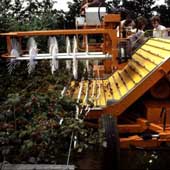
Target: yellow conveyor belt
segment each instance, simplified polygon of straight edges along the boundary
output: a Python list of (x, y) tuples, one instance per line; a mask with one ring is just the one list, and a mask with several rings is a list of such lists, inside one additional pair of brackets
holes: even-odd
[[(115, 72), (106, 79), (102, 80), (89, 80), (81, 82), (75, 86), (75, 83), (72, 82), (71, 86), (70, 86), (73, 92), (68, 93), (75, 98), (79, 95), (80, 99), (85, 106), (88, 100), (93, 102), (94, 107), (100, 107), (104, 108), (111, 107), (110, 104), (108, 107), (108, 101), (113, 101), (113, 105), (120, 103), (122, 103), (124, 108), (119, 111), (116, 111), (116, 114), (119, 114), (137, 99), (134, 96), (134, 101), (130, 95), (132, 93), (136, 92), (138, 97), (142, 96), (145, 92), (157, 82), (162, 77), (155, 78), (157, 72), (162, 68), (168, 72), (170, 69), (170, 63), (169, 59), (170, 55), (170, 40), (166, 39), (153, 38), (150, 39), (135, 52), (132, 57), (124, 68)], [(80, 96), (80, 88), (82, 82), (83, 84)], [(146, 88), (140, 88), (143, 90), (138, 89), (139, 85)], [(169, 69), (165, 64), (169, 64)], [(130, 101), (128, 104), (128, 96)], [(121, 105), (116, 108), (121, 108)], [(127, 102), (123, 102), (124, 99)], [(134, 91), (137, 90), (139, 91)]]

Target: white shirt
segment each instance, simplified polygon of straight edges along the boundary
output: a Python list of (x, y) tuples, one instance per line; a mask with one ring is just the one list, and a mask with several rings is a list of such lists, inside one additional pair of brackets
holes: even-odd
[[(135, 26), (135, 22), (132, 20), (132, 22), (131, 23), (130, 26), (128, 26), (126, 27), (126, 31), (132, 32), (131, 33), (135, 33), (136, 32), (136, 28), (133, 28)], [(124, 23), (125, 23), (126, 19), (125, 20), (123, 20), (120, 22), (120, 27), (119, 26), (116, 29), (117, 30), (117, 37), (119, 37), (120, 35), (119, 35), (119, 31), (120, 31), (119, 29), (121, 28), (122, 29), (124, 27)], [(122, 37), (122, 32), (121, 32), (121, 37)], [(121, 30), (122, 31), (122, 30)]]
[(162, 37), (164, 38), (168, 36), (167, 35), (166, 27), (162, 25), (158, 25), (158, 27), (153, 29), (153, 37), (159, 38)]

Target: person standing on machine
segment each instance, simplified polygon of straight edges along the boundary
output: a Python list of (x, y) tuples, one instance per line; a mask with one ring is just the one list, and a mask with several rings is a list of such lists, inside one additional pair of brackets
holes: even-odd
[(164, 38), (167, 37), (166, 27), (160, 24), (160, 18), (157, 14), (156, 16), (154, 16), (151, 18), (151, 22), (153, 27), (153, 37), (159, 38), (162, 37)]

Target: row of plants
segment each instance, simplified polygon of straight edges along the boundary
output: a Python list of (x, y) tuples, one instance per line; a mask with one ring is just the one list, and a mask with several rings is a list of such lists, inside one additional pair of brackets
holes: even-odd
[(86, 126), (82, 116), (80, 119), (75, 119), (76, 109), (76, 102), (68, 96), (62, 97), (61, 92), (63, 88), (67, 83), (70, 78), (70, 76), (68, 72), (62, 68), (53, 75), (50, 72), (49, 63), (46, 61), (39, 62), (37, 68), (32, 74), (28, 75), (25, 62), (19, 63), (11, 74), (8, 74), (7, 63), (1, 61), (0, 74), (0, 96), (2, 96), (0, 102), (0, 162), (5, 161), (12, 163), (62, 163), (66, 161), (66, 156), (67, 156), (70, 143), (70, 139), (73, 133), (75, 147), (72, 146), (76, 152), (81, 152), (90, 146), (102, 143), (102, 133), (96, 129), (91, 128)]
[[(5, 161), (12, 163), (66, 163), (66, 159), (70, 143), (70, 139), (73, 133), (75, 146), (73, 147), (75, 152), (81, 152), (86, 148), (94, 144), (100, 143), (101, 138), (99, 136), (101, 135), (98, 130), (86, 126), (82, 116), (80, 119), (75, 119), (76, 110), (75, 108), (77, 103), (70, 97), (61, 97), (61, 92), (70, 79), (71, 75), (61, 63), (60, 69), (52, 75), (50, 71), (50, 63), (46, 61), (38, 62), (35, 71), (29, 75), (27, 71), (27, 62), (17, 63), (14, 71), (10, 75), (8, 72), (8, 62), (0, 59), (0, 139), (0, 162)], [(80, 0), (74, 0), (74, 2), (69, 4), (70, 12), (59, 11), (53, 8), (55, 2), (52, 0), (34, 1), (29, 1), (16, 0), (13, 4), (8, 0), (3, 0), (0, 2), (1, 6), (0, 22), (2, 26), (0, 32), (39, 30), (58, 29), (73, 28), (75, 25), (74, 19), (78, 12), (80, 7)], [(47, 37), (35, 37), (39, 47), (43, 52), (47, 51)], [(6, 48), (5, 38), (1, 37), (0, 49), (0, 53), (4, 53)], [(59, 39), (60, 50), (65, 51), (65, 39)], [(79, 65), (79, 73), (81, 74), (83, 67)], [(26, 45), (26, 40), (24, 39), (22, 43)]]

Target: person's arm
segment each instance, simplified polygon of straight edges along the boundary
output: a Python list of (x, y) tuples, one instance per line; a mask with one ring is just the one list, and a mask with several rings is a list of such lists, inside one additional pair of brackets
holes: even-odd
[(83, 9), (87, 8), (88, 7), (99, 6), (99, 5), (104, 3), (106, 1), (104, 0), (94, 0), (91, 2), (89, 2), (83, 5), (82, 8)]
[(92, 7), (93, 6), (98, 6), (105, 1), (101, 0), (93, 0), (92, 2), (88, 3), (88, 6)]

